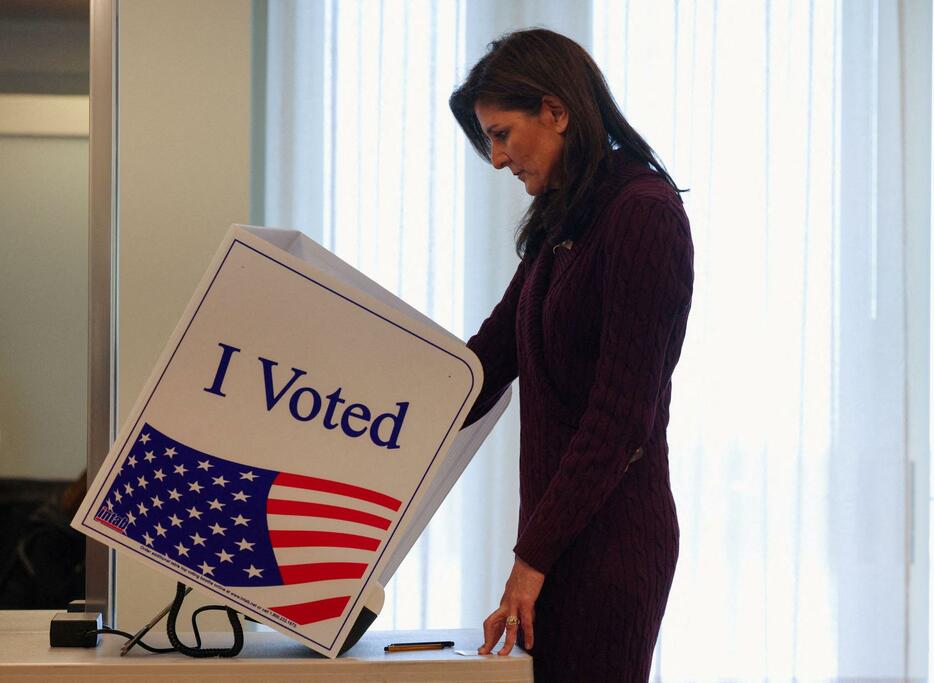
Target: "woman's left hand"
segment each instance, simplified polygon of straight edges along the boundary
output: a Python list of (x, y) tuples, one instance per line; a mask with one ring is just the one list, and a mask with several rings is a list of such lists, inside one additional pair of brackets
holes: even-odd
[[(542, 587), (545, 576), (516, 556), (514, 566), (506, 584), (499, 608), (489, 615), (483, 623), (485, 643), (477, 650), (480, 655), (489, 654), (502, 635), (506, 630), (506, 639), (504, 645), (497, 653), (502, 656), (508, 655), (516, 643), (519, 624), (523, 628), (525, 649), (531, 649), (534, 644), (534, 606)], [(514, 623), (506, 622), (511, 617), (518, 617), (518, 622)]]

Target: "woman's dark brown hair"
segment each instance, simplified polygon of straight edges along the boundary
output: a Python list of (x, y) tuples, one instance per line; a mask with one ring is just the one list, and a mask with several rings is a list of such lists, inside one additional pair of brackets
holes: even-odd
[(657, 172), (677, 191), (681, 192), (647, 143), (629, 124), (614, 101), (603, 75), (589, 54), (573, 40), (547, 29), (528, 29), (507, 34), (489, 44), (487, 53), (470, 71), (465, 81), (450, 95), (449, 106), (476, 151), (487, 160), (491, 161), (491, 146), (473, 110), (478, 101), (507, 110), (518, 110), (530, 114), (539, 113), (544, 95), (553, 95), (561, 99), (570, 116), (561, 160), (561, 188), (536, 196), (517, 229), (516, 238), (517, 253), (524, 259), (532, 259), (546, 240), (553, 244), (575, 238), (591, 217), (592, 197), (600, 167), (612, 149), (623, 149), (630, 158), (643, 162)]

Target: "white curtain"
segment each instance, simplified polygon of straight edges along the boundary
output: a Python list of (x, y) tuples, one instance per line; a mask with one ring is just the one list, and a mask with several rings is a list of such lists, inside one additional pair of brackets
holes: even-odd
[[(502, 245), (495, 257), (470, 260), (465, 239), (465, 144), (446, 102), (465, 64), (465, 2), (328, 2), (269, 2), (268, 35), (265, 223), (300, 228), (457, 335), (468, 336), (477, 318), (465, 322), (465, 291), (478, 280), (487, 294), (480, 303), (475, 289), (466, 298), (473, 309), (491, 309), (517, 263), (507, 244), (509, 228), (519, 214), (501, 217)], [(517, 421), (513, 407), (447, 499), (390, 583), (385, 606), (374, 628), (418, 628), (480, 623), (489, 604), (497, 604), (500, 588), (511, 566), (509, 553), (516, 529), (517, 509), (504, 501), (517, 500)], [(493, 248), (476, 235), (472, 241), (484, 253)]]
[[(695, 302), (682, 360), (675, 374), (670, 437), (672, 482), (681, 522), (681, 555), (656, 654), (653, 678), (664, 681), (829, 679), (906, 676), (907, 621), (906, 368), (906, 287), (903, 273), (901, 48), (898, 3), (872, 0), (595, 0), (591, 3), (326, 1), (318, 3), (272, 0), (268, 3), (265, 222), (303, 230), (447, 327), (467, 338), (496, 302), (517, 263), (510, 238), (527, 200), (512, 178), (498, 176), (466, 149), (445, 101), (490, 40), (506, 30), (541, 24), (570, 35), (593, 52), (629, 121), (648, 139), (681, 187), (695, 237)], [(475, 627), (496, 604), (512, 561), (517, 499), (517, 422), (513, 409), (468, 470), (395, 577), (376, 628)]]

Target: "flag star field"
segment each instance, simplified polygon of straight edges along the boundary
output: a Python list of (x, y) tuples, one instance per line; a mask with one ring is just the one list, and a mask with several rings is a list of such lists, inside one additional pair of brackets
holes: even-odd
[[(247, 466), (197, 451), (145, 424), (95, 516), (95, 521), (226, 587), (265, 587), (362, 578), (402, 502), (380, 492), (340, 482)], [(351, 596), (337, 594), (307, 603), (289, 603), (270, 609), (300, 625), (340, 617)], [(276, 552), (296, 548), (340, 548), (359, 553), (359, 561), (280, 563)], [(310, 502), (288, 492), (321, 491), (336, 497), (340, 505)], [(327, 530), (315, 529), (315, 520), (330, 520)], [(372, 513), (373, 506), (385, 508), (389, 516)], [(369, 510), (359, 510), (361, 501), (368, 503)], [(334, 531), (334, 521), (345, 526)]]

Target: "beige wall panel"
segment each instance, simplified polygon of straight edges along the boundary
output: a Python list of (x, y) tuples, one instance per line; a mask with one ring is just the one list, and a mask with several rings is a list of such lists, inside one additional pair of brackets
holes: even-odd
[[(218, 245), (231, 223), (249, 222), (251, 70), (251, 2), (247, 0), (159, 0), (122, 0), (119, 7), (118, 95), (118, 215), (119, 219), (118, 362), (118, 425), (123, 422)], [(174, 596), (174, 583), (136, 563), (117, 559), (117, 623), (134, 630)]]

